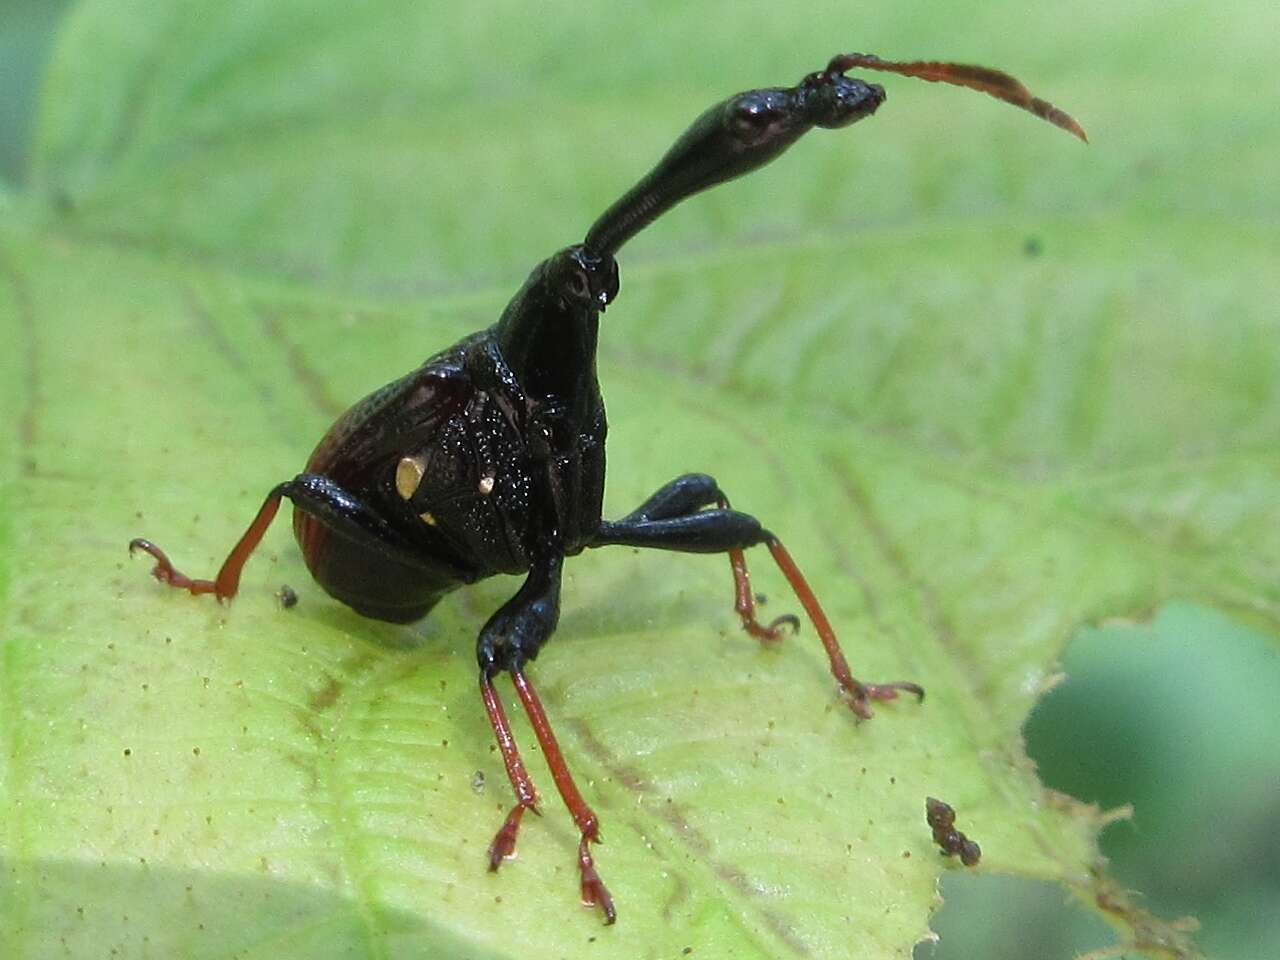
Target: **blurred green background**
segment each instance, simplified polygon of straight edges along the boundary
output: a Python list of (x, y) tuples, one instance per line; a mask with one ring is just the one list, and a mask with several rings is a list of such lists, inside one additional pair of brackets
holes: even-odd
[[(1274, 641), (1216, 612), (1190, 604), (1173, 604), (1158, 611), (1148, 623), (1100, 625), (1083, 631), (1070, 646), (1062, 667), (1068, 679), (1044, 698), (1026, 726), (1027, 747), (1046, 785), (1107, 808), (1132, 804), (1133, 817), (1110, 826), (1102, 839), (1118, 880), (1143, 892), (1149, 909), (1165, 915), (1193, 914), (1203, 925), (1199, 941), (1213, 957), (1253, 960), (1280, 952), (1280, 739), (1276, 703), (1280, 672)], [(1101, 922), (1067, 904), (1060, 889), (1027, 881), (951, 873), (942, 884), (947, 905), (934, 919), (941, 942), (916, 948), (920, 959), (1066, 957), (1110, 942)], [(56, 0), (2, 0), (0, 20), (0, 181), (23, 184), (40, 76), (64, 3)], [(1212, 65), (1186, 64), (1188, 73), (1149, 95), (1170, 99), (1170, 117), (1176, 117), (1178, 84), (1214, 82)], [(1274, 95), (1274, 91), (1241, 91), (1241, 102)], [(1134, 63), (1142, 61), (1141, 38), (1134, 39)]]
[(0, 92), (0, 161), (0, 181), (14, 185), (23, 183), (41, 73), (52, 45), (54, 31), (62, 14), (70, 4), (69, 0), (1, 0), (0, 5)]

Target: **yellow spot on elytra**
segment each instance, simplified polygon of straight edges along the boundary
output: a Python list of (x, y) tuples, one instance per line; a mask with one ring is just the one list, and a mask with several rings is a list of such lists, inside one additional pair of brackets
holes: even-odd
[(425, 512), (420, 515), (420, 519), (428, 525), (433, 526), (437, 526), (437, 520), (431, 512)]
[(421, 482), (425, 471), (425, 466), (421, 459), (406, 456), (401, 459), (397, 466), (395, 477), (395, 485), (398, 493), (406, 500), (411, 499)]
[(494, 476), (487, 475), (480, 478), (478, 489), (480, 494), (484, 496), (488, 496), (494, 488), (495, 482)]

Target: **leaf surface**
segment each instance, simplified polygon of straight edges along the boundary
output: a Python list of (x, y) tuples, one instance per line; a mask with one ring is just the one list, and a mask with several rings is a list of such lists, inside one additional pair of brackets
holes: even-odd
[[(30, 188), (0, 233), (0, 395), (6, 468), (0, 528), (0, 864), (0, 944), (6, 957), (145, 955), (194, 957), (679, 956), (905, 957), (926, 931), (942, 861), (922, 819), (927, 794), (948, 799), (984, 852), (981, 869), (1058, 881), (1109, 912), (1124, 936), (1192, 951), (1180, 933), (1128, 906), (1096, 870), (1100, 813), (1043, 791), (1021, 748), (1020, 727), (1080, 623), (1142, 613), (1172, 597), (1206, 600), (1280, 634), (1277, 359), (1277, 193), (1263, 173), (1280, 144), (1280, 119), (1240, 99), (1264, 74), (1265, 4), (1234, 4), (1249, 30), (1220, 13), (1195, 35), (1148, 25), (1158, 7), (930, 12), (811, 3), (793, 32), (761, 29), (773, 4), (704, 3), (680, 12), (564, 4), (446, 9), (420, 4), (225, 3), (206, 8), (137, 0), (79, 5), (66, 25), (46, 83)], [(210, 575), (273, 483), (295, 474), (328, 424), (349, 403), (495, 316), (535, 261), (575, 239), (705, 105), (737, 89), (794, 81), (832, 55), (837, 47), (978, 61), (1009, 68), (1085, 123), (1092, 149), (983, 98), (893, 79), (881, 114), (847, 131), (814, 135), (765, 172), (686, 203), (624, 251), (622, 296), (605, 317), (600, 372), (612, 419), (607, 514), (621, 515), (678, 472), (705, 470), (786, 541), (825, 604), (860, 677), (921, 681), (929, 701), (886, 705), (863, 725), (838, 703), (812, 630), (764, 650), (737, 629), (724, 559), (603, 550), (570, 563), (562, 624), (535, 671), (570, 764), (605, 826), (598, 862), (621, 910), (614, 929), (576, 906), (575, 834), (523, 723), (516, 725), (545, 806), (522, 830), (519, 859), (488, 875), (483, 852), (511, 799), (475, 690), (474, 636), (519, 581), (502, 577), (448, 597), (426, 621), (405, 629), (364, 620), (329, 599), (308, 577), (284, 522), (269, 534), (231, 608), (162, 589), (124, 555), (130, 536), (153, 536), (188, 573)], [(1233, 56), (1178, 93), (1175, 117), (1159, 101), (1168, 71), (1207, 50)], [(798, 608), (764, 555), (751, 557), (770, 615)], [(302, 598), (287, 612), (272, 597), (284, 583)]]

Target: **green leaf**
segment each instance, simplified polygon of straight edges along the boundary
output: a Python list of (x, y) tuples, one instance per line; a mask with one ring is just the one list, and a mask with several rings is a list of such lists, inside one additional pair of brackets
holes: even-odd
[[(228, 2), (207, 7), (137, 1), (82, 3), (65, 26), (44, 89), (29, 203), (44, 215), (0, 228), (0, 380), (5, 509), (0, 515), (0, 865), (0, 952), (5, 956), (358, 957), (681, 956), (903, 957), (925, 935), (943, 861), (922, 819), (927, 794), (947, 799), (983, 850), (982, 870), (1060, 881), (1131, 939), (1191, 956), (1185, 936), (1131, 905), (1104, 877), (1093, 840), (1106, 815), (1042, 790), (1021, 747), (1020, 726), (1080, 623), (1140, 613), (1171, 597), (1204, 599), (1280, 634), (1277, 363), (1276, 116), (1246, 94), (1266, 82), (1272, 5), (1158, 7), (910, 9), (812, 2), (794, 23), (769, 2), (707, 3), (657, 14), (638, 5), (447, 8), (415, 3)], [(451, 596), (423, 623), (403, 628), (362, 620), (310, 582), (284, 522), (269, 534), (231, 608), (161, 588), (124, 554), (130, 536), (153, 536), (193, 575), (212, 572), (273, 483), (295, 474), (325, 427), (350, 402), (495, 316), (536, 260), (573, 241), (704, 106), (736, 89), (792, 81), (848, 48), (986, 62), (1012, 69), (1083, 121), (1092, 149), (983, 97), (891, 78), (881, 114), (847, 131), (815, 134), (772, 168), (681, 206), (625, 251), (621, 298), (605, 317), (600, 372), (612, 418), (607, 513), (617, 516), (678, 472), (704, 469), (786, 541), (825, 604), (860, 677), (922, 681), (929, 701), (888, 704), (863, 725), (838, 703), (812, 631), (765, 650), (738, 631), (723, 559), (604, 551), (571, 562), (561, 628), (534, 671), (571, 766), (605, 828), (597, 862), (620, 907), (615, 928), (576, 906), (575, 834), (523, 724), (516, 727), (545, 804), (522, 828), (519, 859), (488, 875), (483, 852), (511, 799), (475, 689), (474, 635), (519, 581), (502, 577)], [(797, 608), (765, 555), (750, 558), (771, 614)], [(1169, 87), (1192, 64), (1209, 62), (1212, 74)], [(286, 611), (271, 596), (284, 583), (302, 598)]]

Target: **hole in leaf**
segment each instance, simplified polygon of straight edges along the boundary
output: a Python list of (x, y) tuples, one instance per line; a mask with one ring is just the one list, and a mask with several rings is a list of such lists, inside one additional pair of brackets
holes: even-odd
[[(1161, 609), (1151, 623), (1114, 623), (1082, 631), (1070, 644), (1063, 661), (1068, 680), (1045, 697), (1025, 725), (1026, 746), (1046, 786), (1107, 808), (1133, 804), (1133, 818), (1110, 825), (1101, 838), (1102, 851), (1111, 861), (1111, 873), (1121, 885), (1142, 891), (1144, 907), (1164, 916), (1194, 915), (1203, 925), (1195, 940), (1208, 954), (1221, 958), (1256, 958), (1259, 944), (1280, 942), (1280, 842), (1280, 720), (1280, 657), (1275, 640), (1208, 608), (1178, 602)], [(1060, 950), (1039, 955), (1068, 956)]]
[(1113, 930), (1099, 917), (1075, 905), (1061, 885), (1015, 877), (954, 872), (945, 874), (940, 885), (945, 904), (930, 923), (940, 940), (916, 945), (912, 960), (1024, 960), (1028, 958), (1067, 958), (1114, 942)]

